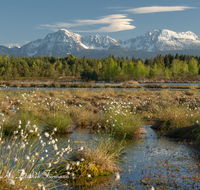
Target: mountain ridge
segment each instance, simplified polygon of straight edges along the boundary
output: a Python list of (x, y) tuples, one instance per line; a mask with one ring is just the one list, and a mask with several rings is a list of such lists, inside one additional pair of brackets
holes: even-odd
[(43, 56), (47, 55), (52, 56), (66, 55), (74, 54), (78, 55), (82, 52), (98, 51), (102, 51), (107, 50), (107, 51), (116, 50), (116, 53), (119, 49), (124, 53), (128, 51), (140, 51), (152, 53), (157, 52), (173, 51), (186, 50), (196, 50), (200, 49), (200, 39), (197, 35), (190, 31), (177, 33), (173, 31), (165, 29), (156, 30), (150, 31), (140, 36), (123, 41), (112, 38), (107, 35), (99, 34), (92, 34), (88, 36), (82, 36), (79, 34), (71, 32), (65, 29), (61, 29), (56, 32), (47, 34), (45, 38), (32, 41), (27, 44), (23, 45), (21, 48), (17, 47), (9, 48), (0, 45), (0, 54), (9, 53), (9, 55), (20, 56)]

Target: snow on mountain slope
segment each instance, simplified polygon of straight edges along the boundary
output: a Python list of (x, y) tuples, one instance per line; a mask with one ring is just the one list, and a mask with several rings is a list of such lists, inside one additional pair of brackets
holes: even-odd
[(99, 50), (113, 48), (119, 47), (119, 45), (118, 40), (116, 40), (112, 38), (108, 37), (110, 36), (95, 34), (97, 35), (93, 35), (87, 36), (82, 38), (82, 43), (86, 45), (89, 49), (95, 49)]
[(115, 49), (136, 50), (134, 51), (140, 50), (150, 52), (158, 51), (177, 50), (200, 49), (200, 38), (190, 31), (186, 32), (181, 32), (177, 33), (168, 29), (150, 31), (143, 35), (124, 41), (119, 41), (108, 36), (100, 34), (95, 34), (88, 36), (84, 37), (78, 34), (69, 31), (64, 29), (62, 29), (56, 32), (48, 34), (44, 39), (39, 39), (31, 42), (21, 47), (8, 48), (4, 46), (0, 46), (0, 51), (7, 52), (11, 55), (18, 56), (43, 56), (48, 55), (50, 56), (55, 55), (59, 55), (64, 53), (65, 55), (80, 52), (83, 50), (100, 50)]
[(162, 30), (156, 30), (147, 32), (145, 35), (130, 39), (120, 43), (124, 48), (135, 50), (143, 50), (151, 52), (154, 51), (178, 50), (180, 50), (195, 49), (200, 47), (200, 40), (192, 31), (177, 33), (173, 31), (164, 29)]
[(32, 56), (40, 53), (42, 55), (53, 55), (53, 53), (58, 53), (68, 51), (79, 51), (82, 49), (88, 49), (85, 45), (81, 43), (80, 38), (81, 40), (81, 36), (78, 34), (73, 33), (63, 29), (62, 29), (58, 31), (57, 32), (48, 34), (44, 39), (39, 39), (35, 41), (33, 41), (26, 45), (22, 47), (22, 51), (25, 52), (23, 51), (27, 52), (28, 56)]
[(39, 39), (35, 41), (33, 41), (26, 45), (22, 46), (21, 51), (24, 55), (25, 52), (28, 56), (41, 55), (49, 55), (58, 54), (63, 52), (70, 53), (79, 51), (87, 49), (108, 49), (115, 46), (119, 46), (117, 40), (113, 39), (108, 36), (102, 35), (92, 35), (84, 37), (78, 34), (69, 31), (64, 29), (62, 29), (58, 31), (57, 32), (48, 34), (44, 39)]

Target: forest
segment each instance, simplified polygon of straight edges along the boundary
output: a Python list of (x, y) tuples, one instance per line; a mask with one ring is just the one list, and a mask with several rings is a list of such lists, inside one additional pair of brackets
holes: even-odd
[(81, 57), (83, 58), (75, 57), (72, 55), (62, 58), (61, 57), (57, 58), (54, 56), (48, 56), (40, 57), (42, 56), (34, 57), (17, 57), (11, 56), (10, 59), (8, 53), (4, 57), (0, 55), (0, 79), (4, 80), (8, 80), (31, 79), (55, 78), (68, 77), (73, 77), (77, 79), (81, 79), (85, 81), (118, 81), (135, 80), (139, 81), (144, 80), (150, 80), (159, 81), (163, 80), (167, 81), (174, 80), (179, 81), (183, 80), (185, 81), (198, 80), (200, 76), (200, 56), (179, 55), (179, 54), (174, 55), (168, 54), (164, 56), (158, 55), (153, 58), (149, 59), (138, 59), (126, 57), (127, 58), (121, 57), (121, 58), (111, 55), (102, 59), (96, 59)]

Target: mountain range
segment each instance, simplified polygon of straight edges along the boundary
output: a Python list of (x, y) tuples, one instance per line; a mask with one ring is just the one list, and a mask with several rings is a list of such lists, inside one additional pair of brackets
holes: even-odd
[(105, 56), (114, 55), (118, 57), (124, 56), (146, 58), (150, 58), (158, 54), (165, 54), (169, 53), (176, 54), (176, 53), (183, 54), (187, 54), (200, 55), (200, 38), (191, 31), (185, 32), (181, 32), (177, 33), (173, 31), (165, 29), (150, 31), (143, 35), (123, 41), (114, 39), (106, 35), (99, 34), (95, 34), (87, 36), (82, 36), (64, 29), (61, 29), (56, 32), (48, 34), (44, 39), (39, 39), (26, 44), (21, 47), (17, 47), (9, 48), (4, 46), (0, 46), (0, 55), (7, 53), (16, 57), (21, 56), (43, 56), (47, 55), (51, 56), (53, 55), (57, 57), (64, 57), (71, 54), (81, 57), (84, 56), (94, 58), (101, 58)]

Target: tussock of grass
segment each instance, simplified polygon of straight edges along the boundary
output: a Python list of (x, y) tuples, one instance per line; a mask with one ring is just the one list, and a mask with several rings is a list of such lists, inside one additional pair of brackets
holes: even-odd
[(72, 120), (69, 114), (67, 112), (66, 114), (61, 112), (55, 112), (57, 113), (53, 113), (48, 116), (47, 116), (45, 125), (44, 126), (44, 131), (50, 132), (53, 131), (54, 128), (57, 128), (56, 134), (65, 134), (70, 132), (69, 127), (70, 123), (71, 125)]
[(152, 126), (152, 128), (157, 129), (162, 133), (164, 134), (167, 132), (175, 129), (187, 127), (193, 125), (197, 122), (198, 122), (199, 116), (199, 114), (189, 110), (184, 107), (177, 106), (171, 105), (164, 109), (165, 110), (160, 109), (157, 114), (158, 121)]
[(121, 153), (122, 149), (122, 145), (118, 142), (111, 138), (105, 139), (102, 138), (96, 145), (89, 144), (85, 146), (83, 151), (77, 151), (73, 156), (75, 160), (79, 160), (83, 157), (85, 161), (89, 163), (93, 163), (95, 167), (97, 167), (99, 171), (103, 172), (112, 173), (119, 171), (119, 166), (118, 168), (117, 162)]
[[(61, 163), (58, 164), (53, 170), (53, 171), (57, 171), (58, 175), (69, 175), (69, 179), (71, 180), (74, 175), (76, 181), (83, 180), (88, 180), (90, 177), (91, 181), (94, 177), (102, 176), (106, 176), (112, 174), (117, 171), (119, 171), (118, 161), (121, 154), (123, 148), (121, 143), (116, 141), (113, 139), (109, 138), (105, 139), (106, 138), (101, 138), (97, 143), (93, 143), (91, 142), (82, 146), (82, 149), (73, 149), (72, 154), (70, 160), (66, 160), (62, 159)], [(65, 169), (68, 164), (70, 169), (68, 170)], [(71, 175), (73, 172), (73, 176)], [(66, 173), (69, 172), (69, 174)]]
[(72, 107), (69, 112), (70, 112), (70, 115), (74, 123), (79, 127), (83, 127), (83, 128), (93, 125), (94, 122), (95, 124), (95, 114), (92, 112), (81, 107), (81, 109), (78, 105), (77, 107)]
[[(19, 112), (13, 115), (13, 117), (8, 117), (6, 118), (4, 124), (3, 122), (2, 126), (4, 130), (3, 131), (4, 135), (12, 135), (15, 130), (18, 130), (18, 126), (17, 124), (20, 119), (22, 123), (21, 127), (23, 130), (27, 130), (27, 131), (30, 129), (26, 128), (26, 126), (27, 121), (28, 121), (34, 125), (39, 125), (39, 121), (37, 117), (35, 116), (33, 112), (26, 112), (28, 111), (24, 112), (20, 111)], [(32, 135), (33, 135), (37, 133), (33, 132)]]
[[(106, 117), (109, 119), (108, 126), (110, 131), (114, 136), (115, 138), (120, 139), (133, 139), (135, 136), (139, 131), (139, 130), (143, 124), (143, 122), (140, 117), (137, 116), (132, 113), (128, 113), (124, 114), (120, 113), (115, 116), (114, 114), (109, 114), (109, 117)], [(110, 117), (114, 118), (113, 121)]]

